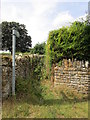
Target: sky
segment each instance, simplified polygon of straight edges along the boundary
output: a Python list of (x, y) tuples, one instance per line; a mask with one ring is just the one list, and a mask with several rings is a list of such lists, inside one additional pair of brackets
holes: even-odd
[(48, 37), (49, 31), (61, 28), (62, 26), (66, 26), (70, 24), (69, 23), (74, 21), (82, 17), (86, 18), (85, 17), (88, 10), (88, 2), (89, 0), (54, 0), (1, 0), (1, 22), (4, 21), (12, 22), (13, 21), (18, 22), (21, 24), (25, 24), (26, 26), (27, 31), (28, 29), (28, 34), (31, 36), (32, 40), (32, 46), (35, 46), (35, 44), (45, 42), (43, 41), (47, 41)]

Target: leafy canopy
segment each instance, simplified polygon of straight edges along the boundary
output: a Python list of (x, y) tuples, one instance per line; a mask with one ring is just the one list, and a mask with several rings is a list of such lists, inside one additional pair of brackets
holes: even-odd
[(76, 21), (72, 23), (70, 27), (63, 27), (57, 30), (54, 30), (49, 33), (49, 37), (48, 38), (46, 50), (47, 50), (50, 57), (49, 61), (50, 61), (51, 65), (52, 63), (56, 63), (58, 62), (64, 58), (68, 58), (67, 59), (71, 58), (75, 58), (81, 60), (89, 60), (90, 62), (90, 25), (87, 24), (87, 21), (82, 22)]
[(29, 50), (32, 45), (31, 43), (32, 41), (31, 40), (31, 36), (29, 36), (26, 29), (24, 24), (20, 24), (15, 22), (8, 22), (6, 21), (1, 23), (2, 29), (2, 49), (5, 50), (6, 49), (12, 51), (12, 29), (14, 26), (19, 33), (20, 35), (20, 37), (16, 39), (16, 52), (25, 52)]
[(45, 54), (45, 49), (46, 43), (44, 42), (45, 43), (40, 43), (42, 44), (38, 43), (33, 47), (35, 48), (30, 49), (30, 52), (33, 54), (41, 54), (41, 55)]

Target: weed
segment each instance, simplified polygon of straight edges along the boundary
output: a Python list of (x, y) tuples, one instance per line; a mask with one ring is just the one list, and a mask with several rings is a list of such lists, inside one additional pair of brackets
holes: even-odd
[[(32, 81), (36, 81), (37, 80), (33, 80), (29, 79), (25, 80), (19, 78), (17, 81), (17, 85), (16, 88), (17, 92), (16, 93), (16, 97), (15, 101), (11, 100), (11, 97), (4, 101), (3, 104), (3, 118), (40, 118), (88, 118), (88, 101), (83, 100), (83, 96), (79, 98), (79, 94), (73, 92), (73, 90), (69, 89), (65, 86), (60, 86), (56, 88), (57, 87), (51, 87), (51, 82), (47, 80), (42, 81), (38, 84)], [(83, 101), (80, 101), (81, 100)]]

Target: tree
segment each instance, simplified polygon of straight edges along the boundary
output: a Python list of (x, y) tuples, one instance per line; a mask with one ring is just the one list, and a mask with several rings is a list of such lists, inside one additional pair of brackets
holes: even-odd
[(32, 41), (31, 40), (31, 36), (29, 36), (26, 29), (24, 24), (20, 24), (15, 22), (8, 22), (6, 21), (1, 23), (2, 29), (2, 50), (10, 50), (12, 53), (12, 28), (15, 27), (19, 33), (20, 35), (20, 37), (16, 39), (16, 51), (19, 52), (25, 52), (29, 50), (32, 45), (31, 43)]
[(45, 54), (45, 49), (46, 43), (44, 42), (45, 43), (40, 43), (42, 44), (38, 43), (34, 46), (35, 47), (30, 50), (32, 54), (41, 54), (41, 55)]

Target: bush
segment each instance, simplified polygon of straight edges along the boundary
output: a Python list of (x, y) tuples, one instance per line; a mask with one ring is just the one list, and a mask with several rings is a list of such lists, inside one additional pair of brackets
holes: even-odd
[(51, 31), (49, 34), (49, 35), (46, 47), (47, 53), (48, 51), (47, 55), (51, 57), (49, 59), (47, 58), (50, 64), (52, 65), (53, 63), (57, 63), (64, 58), (68, 58), (67, 59), (71, 58), (75, 58), (81, 60), (89, 60), (90, 62), (90, 53), (89, 55), (90, 47), (90, 41), (89, 43), (90, 37), (90, 26), (87, 25), (86, 22), (80, 22), (76, 21), (69, 27), (63, 27), (58, 30)]

